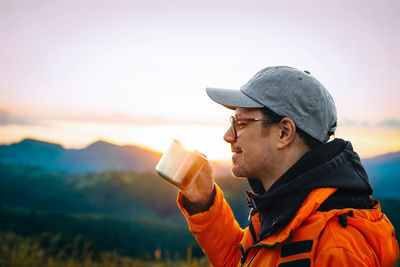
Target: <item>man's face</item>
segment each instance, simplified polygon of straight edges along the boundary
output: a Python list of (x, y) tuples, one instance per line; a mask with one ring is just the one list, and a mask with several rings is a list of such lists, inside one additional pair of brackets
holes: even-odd
[[(274, 125), (270, 125), (267, 129), (263, 128), (263, 121), (252, 121), (250, 122), (240, 122), (236, 124), (237, 138), (236, 141), (230, 127), (223, 136), (225, 141), (231, 144), (231, 149), (234, 154), (232, 158), (233, 165), (232, 172), (236, 177), (259, 178), (264, 177), (274, 165), (274, 153), (273, 138), (271, 138), (271, 129)], [(258, 118), (265, 119), (261, 110), (259, 109), (251, 109), (237, 108), (234, 115), (238, 118)]]

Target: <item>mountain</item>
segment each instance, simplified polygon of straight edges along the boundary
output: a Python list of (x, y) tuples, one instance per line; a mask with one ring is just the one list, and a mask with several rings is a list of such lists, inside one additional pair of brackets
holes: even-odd
[(120, 146), (102, 141), (98, 141), (82, 149), (64, 149), (61, 145), (32, 139), (25, 139), (20, 142), (9, 145), (0, 145), (0, 162), (6, 164), (18, 164), (30, 166), (41, 167), (50, 170), (75, 173), (98, 172), (109, 170), (121, 170), (142, 172), (153, 171), (162, 154), (160, 153), (129, 145), (125, 146)]
[(13, 164), (18, 163), (22, 163), (28, 165), (46, 166), (51, 162), (57, 157), (64, 152), (64, 148), (60, 145), (36, 140), (32, 139), (25, 139), (21, 141), (21, 142), (9, 145), (0, 145), (0, 162)]
[(400, 152), (395, 152), (382, 155), (372, 158), (362, 160), (364, 166), (367, 172), (372, 186), (374, 191), (374, 196), (379, 197), (392, 198), (396, 199), (400, 199)]
[[(82, 149), (66, 149), (59, 144), (51, 143), (33, 139), (25, 139), (19, 142), (8, 145), (0, 145), (0, 163), (7, 164), (18, 164), (35, 167), (40, 167), (49, 170), (73, 173), (102, 172), (112, 170), (143, 172), (154, 172), (157, 163), (161, 157), (161, 153), (130, 145), (120, 146), (99, 140)], [(231, 176), (230, 169), (231, 163), (228, 161), (211, 161), (215, 176)]]
[(400, 151), (398, 152), (394, 152), (381, 155), (371, 158), (363, 159), (362, 162), (367, 165), (376, 165), (384, 163), (395, 162), (400, 162)]

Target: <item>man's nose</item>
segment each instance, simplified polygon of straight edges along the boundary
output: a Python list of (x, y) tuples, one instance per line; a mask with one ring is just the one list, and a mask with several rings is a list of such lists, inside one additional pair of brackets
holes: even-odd
[(231, 127), (229, 127), (225, 133), (223, 138), (224, 138), (225, 141), (229, 143), (234, 143), (236, 141), (233, 134)]

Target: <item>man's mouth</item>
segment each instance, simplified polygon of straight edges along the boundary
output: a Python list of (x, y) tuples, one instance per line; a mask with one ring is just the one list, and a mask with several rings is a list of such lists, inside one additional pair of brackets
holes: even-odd
[(234, 153), (232, 157), (233, 161), (234, 160), (241, 156), (242, 152), (243, 151), (238, 151), (240, 150), (236, 151), (232, 150), (233, 154)]

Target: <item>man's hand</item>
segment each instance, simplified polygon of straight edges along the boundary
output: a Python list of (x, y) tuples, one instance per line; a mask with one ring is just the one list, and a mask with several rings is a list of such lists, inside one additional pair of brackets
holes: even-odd
[(208, 210), (212, 204), (214, 199), (215, 194), (214, 185), (214, 181), (212, 168), (208, 161), (207, 161), (189, 189), (181, 189), (180, 191), (184, 196), (184, 205), (187, 210), (190, 214), (193, 214)]

